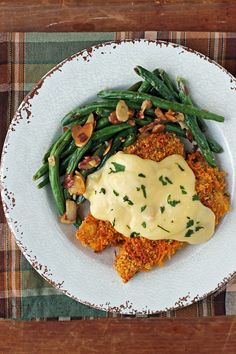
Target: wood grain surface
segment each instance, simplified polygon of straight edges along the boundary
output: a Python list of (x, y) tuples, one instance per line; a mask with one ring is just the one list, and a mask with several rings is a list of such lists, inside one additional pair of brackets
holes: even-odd
[(133, 31), (153, 30), (158, 31), (164, 30), (187, 31), (236, 31), (236, 0), (121, 0), (52, 0), (0, 0), (0, 31), (44, 31), (48, 32), (53, 31)]
[(70, 321), (59, 322), (55, 321), (39, 322), (30, 322), (0, 321), (0, 354), (33, 354), (48, 353), (52, 354), (56, 353), (103, 354), (155, 354), (201, 353), (212, 354), (224, 353), (231, 354), (236, 354), (236, 316), (232, 317), (199, 318), (193, 319), (170, 319), (158, 318), (136, 319), (109, 319)]

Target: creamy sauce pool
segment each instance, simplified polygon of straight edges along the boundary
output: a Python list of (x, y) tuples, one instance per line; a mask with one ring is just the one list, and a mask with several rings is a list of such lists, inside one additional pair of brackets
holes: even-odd
[(213, 236), (215, 224), (215, 214), (200, 202), (195, 190), (195, 175), (182, 156), (176, 154), (165, 158), (160, 162), (144, 159), (132, 154), (127, 154), (119, 152), (108, 159), (104, 167), (100, 170), (87, 177), (85, 197), (90, 201), (90, 208), (92, 215), (98, 219), (110, 221), (116, 230), (127, 237), (141, 236), (153, 240), (166, 239), (182, 241), (194, 244), (205, 242)]

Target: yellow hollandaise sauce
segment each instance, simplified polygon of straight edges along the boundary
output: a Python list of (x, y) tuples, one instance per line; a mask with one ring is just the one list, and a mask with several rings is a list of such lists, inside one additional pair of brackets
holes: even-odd
[(215, 224), (215, 214), (201, 203), (195, 189), (195, 175), (182, 156), (176, 154), (168, 157), (159, 162), (141, 158), (135, 155), (119, 152), (109, 158), (103, 168), (88, 176), (86, 183), (86, 191), (84, 195), (90, 202), (90, 210), (92, 215), (98, 219), (110, 221), (114, 228), (126, 237), (136, 237), (141, 236), (153, 240), (165, 239), (183, 241), (192, 244), (196, 244), (204, 242), (211, 238), (214, 232)]

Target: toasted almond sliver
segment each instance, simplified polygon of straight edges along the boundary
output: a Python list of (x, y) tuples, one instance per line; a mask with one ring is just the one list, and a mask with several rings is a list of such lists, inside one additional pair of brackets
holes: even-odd
[(152, 106), (152, 102), (149, 100), (144, 100), (142, 103), (141, 107), (141, 111), (143, 112), (147, 109), (150, 109)]
[(112, 139), (110, 139), (107, 143), (106, 141), (106, 145), (107, 145), (105, 150), (103, 154), (104, 157), (110, 150), (112, 145)]
[(73, 127), (72, 126), (71, 133), (72, 131), (72, 136), (74, 140), (77, 147), (83, 147), (88, 141), (92, 135), (94, 127), (93, 128), (93, 123), (86, 123), (85, 125), (81, 127), (82, 126), (77, 125)]
[(94, 114), (92, 113), (90, 113), (87, 119), (86, 124), (88, 123), (92, 123), (94, 126), (95, 121)]
[(129, 109), (124, 100), (120, 100), (117, 104), (116, 109), (116, 113), (117, 119), (121, 122), (126, 122), (129, 118)]
[(77, 195), (81, 195), (85, 193), (86, 189), (84, 178), (80, 173), (76, 171), (76, 173), (74, 177), (73, 178), (73, 184), (72, 186), (68, 188), (70, 195), (76, 194)]
[(67, 199), (66, 202), (66, 218), (72, 222), (75, 222), (76, 221), (77, 213), (77, 205), (74, 200)]
[(175, 114), (175, 118), (176, 118), (178, 122), (184, 122), (185, 118), (184, 114), (180, 112), (178, 112)]
[(64, 213), (60, 218), (60, 222), (64, 224), (73, 224), (73, 222), (71, 220), (67, 219), (66, 213)]
[(162, 120), (166, 120), (165, 116), (162, 110), (158, 107), (157, 107), (154, 112), (155, 112), (156, 117), (162, 119)]
[(79, 169), (90, 169), (94, 167), (97, 167), (99, 164), (101, 160), (99, 156), (86, 156), (79, 164), (79, 166), (78, 164)]

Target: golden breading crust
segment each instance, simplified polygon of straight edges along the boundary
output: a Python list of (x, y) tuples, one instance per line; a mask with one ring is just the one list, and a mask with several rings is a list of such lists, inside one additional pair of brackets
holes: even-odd
[(112, 226), (110, 222), (106, 221), (99, 220), (95, 218), (90, 214), (84, 219), (81, 225), (76, 231), (76, 236), (81, 242), (85, 246), (91, 247), (95, 252), (99, 252), (103, 250), (109, 246), (116, 246), (123, 242), (125, 238), (122, 234), (118, 233)]
[(170, 155), (177, 154), (181, 155), (185, 157), (184, 145), (182, 143), (174, 134), (169, 133), (159, 134), (153, 133), (149, 135), (142, 135), (138, 138), (136, 142), (125, 149), (124, 152), (131, 154), (134, 154), (144, 159), (150, 159), (154, 161), (158, 162)]
[(214, 168), (208, 165), (205, 160), (199, 151), (193, 153), (188, 155), (187, 162), (194, 173), (196, 178), (196, 191), (199, 196), (202, 203), (206, 206), (210, 208), (214, 213), (216, 218), (215, 223), (218, 224), (221, 217), (230, 210), (230, 202), (228, 193), (225, 192), (226, 186), (225, 176), (225, 172), (221, 171), (220, 172), (218, 168)]
[[(170, 242), (167, 240), (152, 241), (142, 237), (136, 238), (127, 238), (116, 231), (108, 221), (104, 221), (98, 220), (89, 214), (75, 234), (79, 238), (83, 245), (91, 247), (95, 251), (102, 251), (105, 247), (112, 246), (119, 246), (119, 253), (116, 257), (115, 264), (115, 268), (125, 283), (134, 276), (138, 271), (147, 271), (156, 265), (161, 266), (166, 258), (170, 258), (178, 249), (183, 247), (185, 243), (177, 241)], [(229, 210), (229, 198), (225, 191), (225, 182), (224, 178), (225, 174), (217, 169), (208, 166), (201, 154), (196, 152), (188, 155), (187, 160), (190, 167), (194, 172), (196, 177), (196, 190), (203, 204), (212, 209), (216, 216), (216, 223), (218, 223), (220, 218)], [(142, 158), (151, 159), (157, 162), (172, 154), (179, 154), (185, 157), (184, 147), (181, 141), (174, 135), (170, 133), (160, 134), (151, 133), (153, 134), (140, 136), (136, 142), (124, 150), (126, 153), (135, 154)]]
[(124, 282), (126, 282), (134, 276), (137, 272), (142, 271), (148, 271), (155, 266), (162, 266), (165, 259), (170, 259), (173, 254), (180, 248), (184, 246), (183, 242), (176, 241), (172, 241), (160, 240), (154, 241), (141, 237), (137, 238), (128, 238), (122, 246), (121, 246), (119, 254), (116, 257), (115, 264), (115, 268), (121, 277)]

